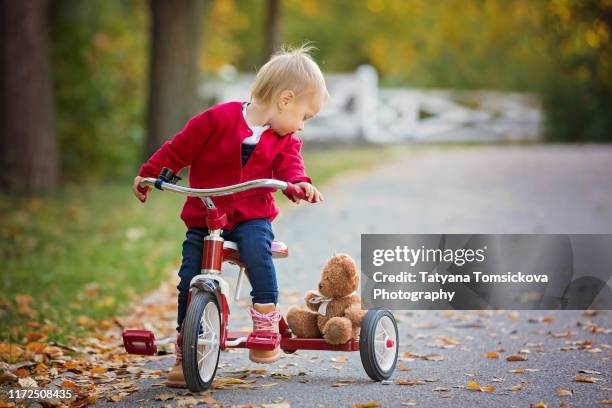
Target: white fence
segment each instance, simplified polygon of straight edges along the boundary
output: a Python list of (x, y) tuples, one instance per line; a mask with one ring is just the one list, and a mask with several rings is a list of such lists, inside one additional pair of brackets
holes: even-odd
[[(490, 91), (423, 90), (408, 88), (379, 88), (377, 72), (370, 66), (361, 66), (352, 74), (325, 74), (330, 97), (320, 114), (306, 123), (305, 130), (299, 135), (306, 140), (328, 140), (348, 141), (361, 140), (370, 142), (431, 141), (465, 141), (536, 140), (540, 137), (542, 115), (538, 99), (532, 94)], [(249, 88), (254, 76), (241, 74), (229, 80), (206, 81), (199, 90), (202, 97), (218, 101), (249, 100)]]

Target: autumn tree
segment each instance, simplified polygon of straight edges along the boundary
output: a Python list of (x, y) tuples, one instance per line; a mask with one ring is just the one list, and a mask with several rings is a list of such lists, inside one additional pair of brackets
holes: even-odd
[(203, 5), (201, 0), (178, 0), (174, 1), (158, 0), (150, 0), (151, 20), (151, 43), (149, 89), (147, 117), (147, 132), (145, 144), (145, 158), (149, 157), (157, 148), (176, 133), (197, 110), (198, 66), (198, 53), (202, 10)]
[(48, 36), (48, 0), (31, 0), (29, 1), (0, 1), (0, 163), (2, 167), (0, 174), (0, 189), (12, 192), (32, 193), (52, 188), (58, 183), (58, 161), (55, 135), (53, 127), (53, 113), (50, 72)]
[(264, 36), (265, 50), (263, 63), (265, 63), (274, 52), (278, 50), (281, 44), (281, 0), (267, 0), (266, 7), (266, 18), (264, 26)]

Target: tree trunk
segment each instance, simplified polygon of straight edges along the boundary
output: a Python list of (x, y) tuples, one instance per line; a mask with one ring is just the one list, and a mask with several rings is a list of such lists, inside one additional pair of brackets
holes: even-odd
[(152, 17), (149, 92), (147, 125), (148, 129), (144, 150), (145, 160), (183, 127), (190, 117), (199, 111), (198, 100), (198, 58), (200, 31), (200, 26), (202, 19), (203, 5), (201, 0), (151, 0), (150, 7)]
[(264, 26), (264, 39), (266, 46), (266, 53), (264, 56), (264, 63), (280, 48), (281, 42), (280, 8), (280, 0), (267, 0), (266, 9), (266, 20)]
[(48, 25), (48, 0), (9, 1), (0, 0), (0, 166), (0, 190), (23, 193), (33, 193), (51, 189), (57, 185), (59, 168), (56, 141), (53, 126), (53, 106), (51, 88)]

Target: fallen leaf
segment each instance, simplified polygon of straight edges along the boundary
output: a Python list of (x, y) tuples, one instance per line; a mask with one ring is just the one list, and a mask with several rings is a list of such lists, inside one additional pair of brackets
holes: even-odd
[(422, 357), (426, 360), (431, 361), (440, 361), (444, 360), (444, 357), (442, 355), (438, 354), (429, 354)]
[(74, 382), (70, 380), (66, 379), (65, 379), (61, 382), (60, 387), (63, 388), (78, 388), (78, 385)]
[(526, 361), (527, 359), (526, 357), (521, 355), (515, 354), (516, 355), (511, 355), (507, 357), (506, 356), (506, 361), (512, 362), (521, 361)]
[(339, 383), (335, 383), (330, 386), (332, 387), (340, 387), (348, 385), (348, 383), (344, 383), (340, 382)]
[(162, 393), (155, 396), (155, 400), (162, 401), (171, 400), (169, 399), (174, 399), (175, 395), (176, 394), (168, 393)]
[(438, 338), (443, 342), (449, 345), (459, 345), (460, 343), (459, 341), (450, 337), (446, 336), (439, 336)]
[(191, 407), (202, 403), (203, 402), (199, 399), (194, 397), (186, 397), (188, 398), (184, 398), (177, 400), (177, 404), (176, 407)]
[(23, 378), (19, 378), (18, 381), (20, 387), (25, 388), (37, 388), (38, 386), (37, 382), (32, 378), (30, 377), (27, 377)]
[(518, 369), (514, 369), (508, 370), (508, 372), (515, 373), (522, 373), (531, 372), (535, 372), (539, 371), (539, 369), (525, 368), (516, 368)]
[(580, 373), (591, 374), (599, 375), (602, 373), (594, 370), (582, 369), (581, 369), (577, 371)]
[(549, 332), (549, 333), (552, 337), (559, 338), (568, 337), (572, 337), (576, 335), (576, 333), (575, 332), (567, 331), (568, 332), (555, 333)]
[(489, 352), (484, 355), (486, 358), (496, 359), (499, 358), (499, 354), (497, 352), (493, 351)]
[(405, 366), (402, 362), (399, 362), (398, 367), (397, 365), (398, 370), (403, 371), (409, 371), (413, 369), (410, 367)]
[(290, 406), (289, 402), (285, 401), (281, 401), (283, 402), (276, 403), (262, 404), (261, 407), (264, 408), (290, 408)]
[(16, 344), (4, 343), (0, 343), (0, 359), (8, 363), (13, 363), (17, 362), (22, 355), (23, 351), (21, 347)]
[(401, 385), (418, 385), (425, 384), (425, 382), (424, 381), (416, 380), (412, 381), (402, 380), (398, 380), (397, 379), (396, 384)]
[(266, 383), (268, 384), (263, 384), (259, 386), (261, 387), (270, 387), (278, 385), (278, 383)]
[(480, 386), (477, 382), (473, 381), (469, 381), (466, 387), (466, 389), (471, 390), (485, 392), (492, 392), (496, 389), (495, 388), (494, 386)]
[(557, 391), (557, 396), (561, 397), (572, 396), (573, 396), (574, 393), (573, 390), (566, 389), (562, 388), (558, 388)]
[(379, 402), (375, 401), (368, 401), (370, 402), (360, 403), (355, 403), (353, 404), (353, 408), (373, 408), (382, 406), (383, 405)]
[(577, 375), (575, 378), (576, 383), (577, 382), (594, 383), (596, 382), (596, 379), (594, 378), (589, 378)]

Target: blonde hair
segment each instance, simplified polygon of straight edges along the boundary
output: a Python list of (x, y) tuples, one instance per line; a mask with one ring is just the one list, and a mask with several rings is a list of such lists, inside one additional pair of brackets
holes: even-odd
[(260, 68), (251, 87), (251, 96), (255, 101), (268, 105), (282, 92), (286, 90), (291, 90), (298, 96), (304, 92), (312, 89), (321, 90), (326, 98), (329, 96), (323, 75), (318, 65), (312, 58), (310, 52), (316, 48), (310, 44), (306, 43), (296, 48), (284, 46), (271, 57), (269, 61)]

